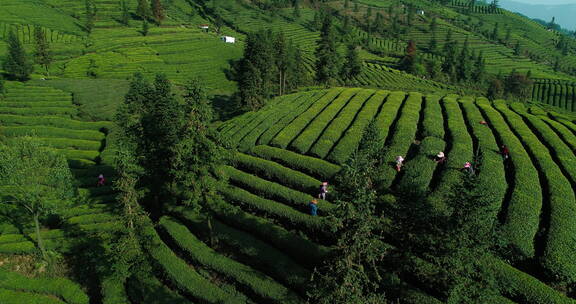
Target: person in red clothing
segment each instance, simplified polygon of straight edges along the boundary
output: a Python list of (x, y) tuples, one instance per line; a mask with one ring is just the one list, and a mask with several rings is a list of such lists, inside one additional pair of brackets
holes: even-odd
[(507, 146), (506, 145), (502, 145), (501, 150), (501, 154), (502, 152), (503, 157), (505, 160), (509, 158), (509, 154), (510, 152)]
[(104, 186), (105, 182), (105, 178), (104, 178), (103, 174), (101, 174), (98, 176), (97, 187)]
[(396, 159), (396, 164), (395, 169), (396, 167), (397, 172), (400, 172), (401, 170), (402, 165), (403, 167), (404, 158), (401, 156), (397, 156)]

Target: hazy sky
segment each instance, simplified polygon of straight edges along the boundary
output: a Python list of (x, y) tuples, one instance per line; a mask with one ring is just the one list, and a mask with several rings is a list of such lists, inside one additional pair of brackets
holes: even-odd
[[(546, 4), (550, 5), (561, 4), (576, 4), (576, 0), (514, 0), (514, 2), (520, 2), (530, 4)], [(501, 2), (507, 2), (507, 0), (501, 0)]]

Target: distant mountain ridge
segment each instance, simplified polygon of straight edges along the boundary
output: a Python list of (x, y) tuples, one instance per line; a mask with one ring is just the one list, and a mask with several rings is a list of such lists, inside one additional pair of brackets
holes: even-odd
[(518, 12), (531, 18), (536, 18), (550, 21), (552, 17), (556, 17), (556, 23), (568, 30), (574, 30), (576, 27), (576, 5), (576, 1), (572, 4), (530, 4), (505, 0), (507, 1), (501, 1), (501, 6), (506, 9), (511, 11)]

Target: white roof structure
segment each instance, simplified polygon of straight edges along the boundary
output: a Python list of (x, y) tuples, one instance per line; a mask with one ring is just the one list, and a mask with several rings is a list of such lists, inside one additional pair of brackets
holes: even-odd
[(235, 43), (235, 37), (227, 36), (222, 36), (221, 39), (226, 43)]

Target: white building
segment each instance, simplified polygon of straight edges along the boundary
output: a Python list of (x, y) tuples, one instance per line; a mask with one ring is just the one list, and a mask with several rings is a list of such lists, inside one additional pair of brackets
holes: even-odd
[(199, 28), (203, 30), (208, 31), (209, 27), (209, 25), (205, 24), (201, 24), (203, 25), (199, 25)]
[(418, 10), (415, 12), (419, 15), (423, 15), (421, 16), (425, 15), (425, 14), (424, 10)]
[(234, 44), (235, 42), (235, 37), (227, 36), (222, 36), (221, 39), (223, 41), (226, 43), (230, 43)]

